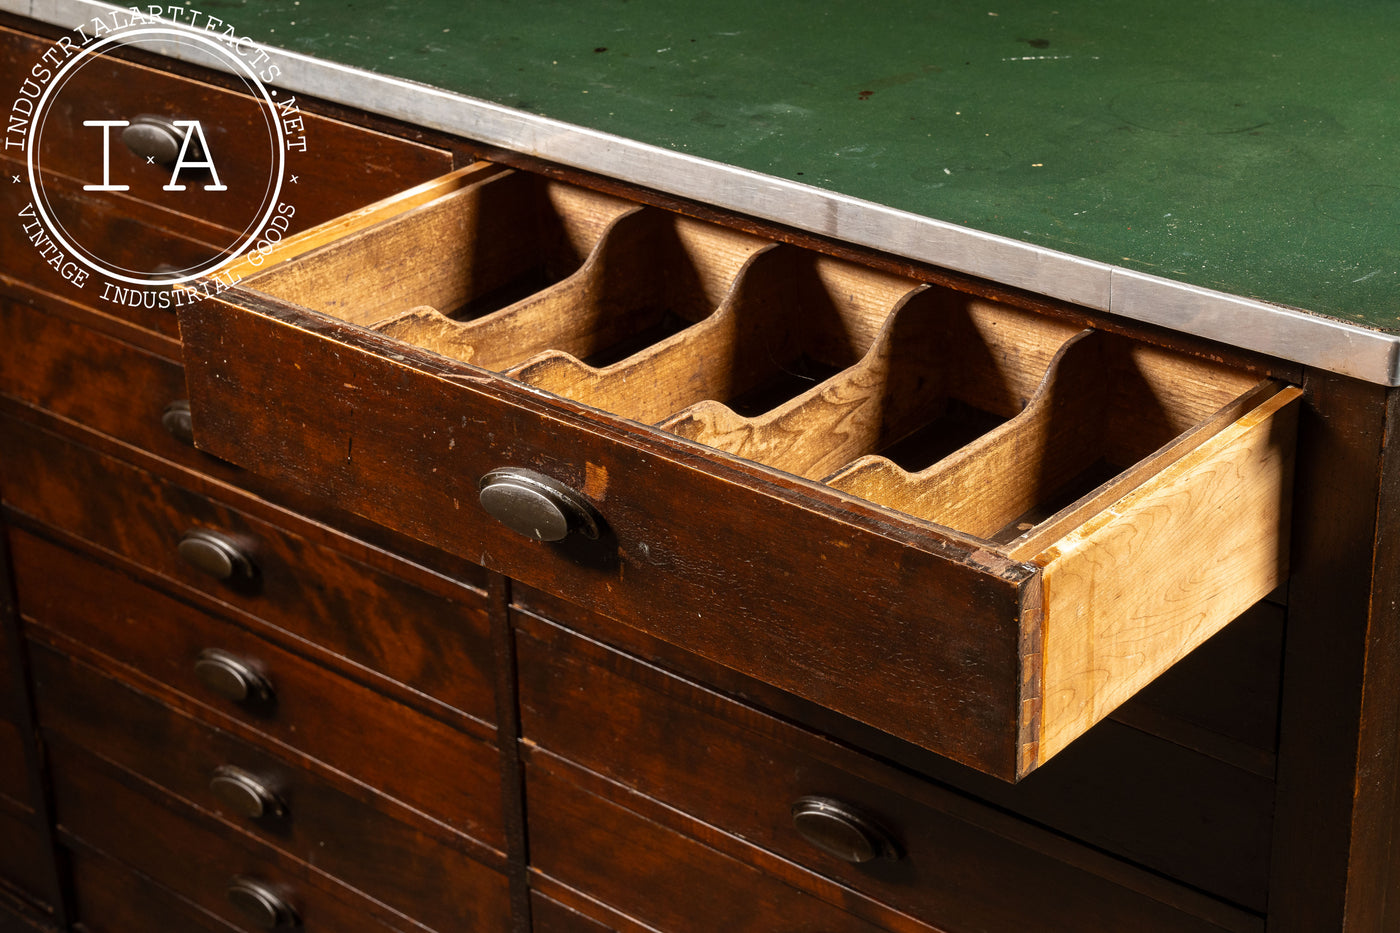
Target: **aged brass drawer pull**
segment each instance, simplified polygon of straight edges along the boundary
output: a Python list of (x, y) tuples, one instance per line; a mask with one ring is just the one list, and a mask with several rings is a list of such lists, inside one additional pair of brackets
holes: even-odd
[(210, 790), (216, 798), (238, 814), (252, 820), (284, 818), (287, 812), (285, 804), (275, 792), (255, 776), (237, 767), (226, 765), (217, 768), (210, 782)]
[(201, 654), (194, 667), (195, 675), (203, 685), (216, 695), (231, 702), (254, 708), (266, 708), (272, 706), (275, 696), (271, 682), (261, 673), (245, 661), (218, 649), (206, 649)]
[(228, 899), (240, 912), (259, 928), (269, 930), (289, 929), (298, 925), (298, 916), (286, 900), (265, 883), (250, 878), (239, 876), (232, 880), (227, 890)]
[(805, 796), (794, 802), (791, 809), (794, 828), (804, 840), (827, 854), (854, 864), (866, 863), (879, 858), (899, 858), (898, 848), (885, 831), (854, 809), (835, 799), (818, 796)]
[(482, 507), (493, 517), (512, 530), (540, 541), (557, 542), (574, 533), (595, 540), (599, 534), (596, 512), (579, 494), (546, 476), (520, 468), (508, 467), (493, 470), (482, 477), (479, 484), (479, 496)]
[(249, 556), (230, 538), (217, 532), (204, 529), (192, 529), (183, 535), (177, 546), (179, 557), (191, 567), (218, 580), (231, 583), (249, 582), (255, 576), (256, 568)]

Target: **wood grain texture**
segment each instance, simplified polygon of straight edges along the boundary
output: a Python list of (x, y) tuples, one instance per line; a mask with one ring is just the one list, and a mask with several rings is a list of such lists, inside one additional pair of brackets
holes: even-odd
[[(433, 834), (395, 819), (391, 812), (353, 797), (322, 776), (310, 772), (211, 727), (48, 647), (36, 647), (35, 677), (44, 729), (160, 786), (166, 792), (222, 821), (225, 833), (251, 836), (340, 880), (436, 930), (452, 931), (460, 918), (472, 915), (478, 904), (500, 898), (502, 855), (447, 833)], [(237, 767), (274, 791), (287, 809), (284, 817), (251, 820), (229, 807), (210, 791), (209, 782), (219, 767)]]
[[(1053, 835), (1013, 824), (1003, 814), (909, 777), (906, 773), (533, 618), (518, 615), (521, 669), (521, 705), (526, 740), (802, 866), (944, 929), (1067, 928), (1094, 915), (1108, 929), (1151, 923), (1256, 930), (1259, 919), (1090, 852)], [(813, 849), (793, 831), (789, 810), (793, 800), (811, 794), (835, 797), (895, 835), (904, 857), (853, 866)], [(1174, 839), (1191, 835), (1195, 844), (1227, 847), (1239, 858), (1253, 839), (1206, 837), (1175, 820)], [(1160, 860), (1174, 829), (1164, 825), (1159, 839), (1139, 838), (1132, 851), (1141, 859)], [(1209, 880), (1232, 895), (1245, 888), (1219, 876)], [(1118, 744), (1120, 761), (1132, 758), (1131, 743)], [(1111, 806), (1109, 797), (1098, 795), (1101, 808)], [(1112, 783), (1112, 768), (1098, 781)]]
[(840, 261), (820, 259), (730, 232), (719, 243), (730, 256), (724, 289), (690, 286), (690, 305), (698, 298), (709, 304), (704, 321), (681, 313), (696, 325), (638, 352), (633, 358), (591, 372), (546, 358), (512, 373), (522, 380), (592, 406), (647, 423), (667, 422), (668, 430), (683, 410), (698, 404), (734, 413), (724, 404), (800, 372), (804, 358), (825, 366), (843, 367), (861, 357), (897, 299), (918, 287), (913, 282), (875, 275)]
[(536, 292), (544, 283), (561, 280), (576, 271), (596, 245), (604, 229), (619, 215), (635, 207), (612, 198), (517, 173), (502, 173), (350, 234), (305, 256), (301, 261), (276, 267), (253, 283), (260, 290), (355, 323), (371, 324), (424, 305), (450, 315), (468, 309), (481, 314), (483, 301), (508, 304), (523, 285)]
[(221, 269), (221, 275), (231, 282), (244, 281), (255, 287), (252, 278), (305, 253), (329, 244), (365, 227), (392, 217), (504, 170), (502, 167), (479, 161), (401, 191), (397, 191), (375, 202), (332, 218), (284, 239), (268, 252), (245, 254)]
[(534, 920), (533, 929), (534, 933), (606, 933), (614, 929), (601, 921), (591, 918), (535, 890), (531, 897), (531, 909)]
[(1040, 760), (1046, 759), (1287, 578), (1289, 514), (1298, 389), (1286, 388), (1049, 549), (1036, 560), (1043, 565), (1046, 609)]
[[(295, 480), (355, 511), (531, 584), (569, 593), (582, 603), (795, 692), (1007, 776), (1014, 771), (1019, 603), (1025, 570), (950, 537), (907, 534), (851, 502), (796, 489), (737, 461), (698, 459), (662, 436), (535, 401), (512, 384), (358, 330), (364, 347), (347, 349), (344, 330), (292, 313), (288, 322), (204, 303), (184, 323), (194, 356), (211, 364), (190, 377), (200, 443), (271, 475)], [(477, 477), (504, 464), (530, 466), (582, 491), (604, 514), (610, 534), (600, 542), (547, 547), (504, 530), (475, 505)], [(401, 409), (411, 397), (415, 418), (365, 417)], [(266, 403), (270, 386), (280, 386), (277, 404)]]
[(64, 852), (74, 878), (75, 902), (75, 918), (85, 933), (128, 933), (139, 930), (179, 929), (183, 933), (236, 933), (238, 928), (108, 856), (80, 843), (71, 843)]
[(6, 808), (0, 807), (0, 879), (0, 891), (17, 897), (30, 910), (41, 915), (50, 912), (57, 896), (54, 884), (51, 855), (48, 850), (45, 836), (34, 824), (34, 820), (12, 813)]
[[(476, 839), (499, 851), (503, 848), (499, 799), (499, 762), (494, 746), (335, 674), (240, 627), (138, 583), (126, 574), (26, 535), (15, 555), (17, 578), (28, 594), (25, 610), (32, 637), (71, 652), (74, 644), (99, 655), (95, 663), (121, 666), (150, 680), (144, 686), (206, 721), (283, 756), (311, 758), (437, 822)], [(192, 670), (202, 651), (212, 648), (228, 652), (261, 672), (272, 682), (276, 699), (272, 710), (247, 709), (213, 695)]]
[(1394, 736), (1385, 733), (1395, 700), (1393, 671), (1384, 669), (1393, 647), (1394, 606), (1380, 598), (1394, 583), (1386, 573), (1392, 528), (1379, 523), (1392, 515), (1395, 391), (1323, 374), (1312, 374), (1305, 382), (1306, 400), (1299, 426), (1298, 496), (1296, 501), (1281, 698), (1277, 818), (1271, 873), (1270, 925), (1277, 933), (1383, 933), (1395, 890), (1385, 883), (1396, 874), (1397, 858), (1389, 832), (1394, 822), (1385, 796), (1394, 791), (1394, 760), (1385, 753)]
[[(434, 715), (446, 716), (485, 737), (495, 714), (488, 627), (482, 595), (461, 587), (450, 595), (430, 593), (344, 553), (107, 456), (16, 421), (0, 418), (7, 441), (0, 458), (8, 503), (31, 517), (120, 555), (156, 575), (202, 595), (215, 607), (229, 607), (262, 622), (297, 648), (307, 641), (350, 662), (349, 673), (363, 677), (372, 672), (404, 686)], [(197, 572), (179, 558), (176, 545), (191, 528), (213, 529), (237, 544), (258, 568), (246, 586), (231, 586)]]
[[(597, 779), (544, 752), (527, 748), (527, 781), (533, 865), (539, 871), (651, 927), (674, 933), (708, 933), (717, 928), (757, 933), (783, 929), (816, 929), (855, 933), (890, 930), (902, 933), (924, 933), (933, 929), (836, 886), (813, 881), (804, 888), (760, 870), (738, 858), (629, 809), (628, 804), (645, 807), (644, 799), (620, 791), (614, 800), (595, 795), (591, 790), (605, 790)], [(653, 897), (656, 891), (667, 891), (668, 897)]]
[[(747, 419), (723, 404), (701, 403), (664, 425), (672, 432), (809, 479), (823, 479), (857, 458), (879, 452), (917, 432), (934, 433), (950, 399), (1003, 419), (1012, 417), (1034, 392), (1056, 347), (1075, 331), (992, 303), (972, 301), (943, 289), (900, 294), (890, 289), (862, 309), (872, 320), (893, 307), (861, 360), (773, 410)], [(697, 363), (713, 354), (692, 350)]]
[[(273, 888), (297, 911), (302, 927), (352, 932), (389, 930), (416, 933), (432, 929), (402, 915), (313, 866), (287, 856), (251, 837), (226, 831), (220, 824), (135, 776), (59, 738), (53, 741), (56, 811), (62, 834), (102, 852), (119, 853), (125, 864), (241, 930), (259, 929), (230, 903), (225, 892), (234, 877), (251, 877)], [(461, 918), (464, 931), (493, 931), (503, 929), (504, 897), (482, 899), (475, 911)]]
[[(47, 171), (91, 184), (99, 137), (82, 123), (98, 111), (111, 119), (129, 119), (138, 114), (157, 114), (172, 119), (199, 119), (226, 191), (212, 192), (194, 184), (179, 193), (161, 190), (171, 177), (168, 167), (148, 164), (114, 140), (110, 162), (111, 183), (131, 185), (131, 195), (187, 216), (219, 224), (231, 233), (245, 229), (252, 208), (269, 194), (268, 176), (275, 174), (274, 159), (262, 128), (266, 117), (253, 97), (102, 54), (75, 71), (45, 123), (42, 163)], [(297, 206), (296, 229), (323, 221), (451, 169), (451, 152), (304, 112), (302, 116), (309, 151), (314, 152), (314, 171), (300, 172), (296, 185), (284, 184), (281, 198)], [(0, 31), (0, 79), (17, 88), (31, 64), (38, 61), (49, 44), (7, 29)]]

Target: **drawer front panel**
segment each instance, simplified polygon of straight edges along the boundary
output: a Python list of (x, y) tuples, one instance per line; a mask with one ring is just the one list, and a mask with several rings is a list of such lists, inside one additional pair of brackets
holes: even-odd
[[(377, 800), (357, 800), (323, 779), (193, 719), (62, 655), (40, 648), (36, 652), (35, 676), (43, 727), (161, 786), (168, 792), (364, 892), (405, 914), (440, 930), (452, 930), (456, 922), (499, 894), (500, 874), (469, 858), (443, 839), (410, 827), (382, 811)], [(225, 781), (256, 782), (252, 793), (269, 795), (278, 811), (252, 818), (217, 793), (211, 782), (218, 775)], [(246, 789), (233, 803), (247, 804)]]
[(865, 920), (673, 830), (654, 823), (621, 806), (588, 793), (565, 776), (568, 770), (535, 754), (527, 766), (527, 798), (532, 864), (538, 871), (656, 929), (674, 933), (711, 933), (718, 929), (747, 933), (783, 933), (812, 930), (846, 933), (870, 933), (887, 928)]
[[(275, 892), (297, 916), (300, 928), (348, 933), (352, 931), (416, 930), (425, 928), (307, 866), (239, 834), (223, 830), (174, 803), (153, 787), (61, 741), (54, 742), (55, 805), (58, 824), (64, 833), (102, 852), (119, 853), (126, 864), (243, 931), (265, 929), (234, 906), (228, 892), (237, 879), (249, 879)], [(463, 930), (497, 931), (504, 928), (504, 896), (499, 896), (464, 918)]]
[(235, 927), (108, 857), (81, 845), (68, 847), (66, 855), (72, 876), (75, 918), (89, 933), (133, 933), (137, 931), (169, 930), (184, 933), (230, 933)]
[[(185, 191), (164, 191), (173, 167), (148, 163), (114, 138), (108, 163), (112, 185), (129, 185), (131, 196), (240, 232), (251, 210), (266, 195), (272, 162), (265, 135), (246, 129), (264, 122), (251, 97), (104, 55), (90, 57), (68, 81), (58, 106), (46, 120), (41, 164), (49, 171), (91, 184), (94, 171), (100, 169), (100, 130), (81, 125), (99, 112), (102, 119), (129, 120), (144, 114), (199, 121), (225, 191), (206, 191), (202, 184), (188, 184)], [(323, 221), (412, 184), (450, 170), (452, 158), (448, 152), (312, 114), (301, 113), (310, 169), (300, 173), (295, 187), (284, 186), (281, 198), (297, 207), (295, 229)], [(9, 30), (0, 30), (0, 60), (7, 63), (0, 71), (5, 86), (17, 87), (50, 43)], [(81, 113), (61, 102), (79, 99), (89, 108)]]
[[(517, 615), (522, 733), (527, 740), (714, 826), (934, 924), (952, 930), (1009, 929), (1059, 923), (1069, 930), (1084, 911), (1102, 911), (1107, 929), (1128, 928), (1142, 916), (1171, 917), (1169, 903), (1247, 930), (1253, 917), (1104, 858), (1089, 857), (1087, 850), (922, 782), (850, 750), (535, 619)], [(1230, 795), (1230, 807), (1197, 801), (1234, 832), (1186, 823), (1159, 829), (1139, 814), (1137, 839), (1094, 838), (1099, 845), (1116, 843), (1132, 857), (1184, 870), (1192, 882), (1216, 882), (1221, 895), (1264, 899), (1249, 870), (1267, 863), (1267, 836), (1253, 832), (1252, 811)], [(793, 806), (811, 798), (850, 811), (892, 842), (879, 857), (856, 865), (817, 848), (795, 830)], [(1029, 785), (1060, 779), (1074, 783), (1068, 759), (1028, 780)], [(1101, 778), (1090, 771), (1089, 780), (1113, 780), (1111, 769)], [(1267, 817), (1268, 794), (1256, 801)], [(1172, 862), (1179, 847), (1191, 856)], [(1133, 814), (1120, 821), (1132, 827)]]
[[(83, 234), (89, 242), (105, 244), (100, 253), (106, 262), (149, 271), (165, 264), (182, 266), (203, 263), (219, 251), (200, 236), (217, 235), (215, 230), (176, 213), (132, 199), (117, 201), (82, 191), (81, 182), (57, 178), (45, 185), (51, 203), (79, 220)], [(149, 291), (149, 297), (121, 304), (104, 295), (104, 284), (90, 273), (79, 290), (71, 286), (79, 273), (90, 271), (70, 260), (56, 271), (28, 238), (35, 233), (16, 222), (0, 227), (0, 246), (6, 257), (3, 275), (170, 338), (179, 338), (174, 295)], [(23, 164), (0, 159), (0, 167), (9, 175), (26, 176)]]
[[(495, 720), (488, 621), (482, 594), (462, 587), (454, 600), (430, 594), (330, 548), (324, 547), (122, 462), (25, 424), (0, 418), (6, 442), (0, 456), (6, 501), (30, 516), (115, 553), (158, 574), (339, 654), (487, 724)], [(226, 583), (210, 578), (180, 559), (180, 539), (195, 529), (214, 532), (236, 546), (255, 568), (247, 579)], [(347, 551), (358, 543), (345, 540)]]
[[(197, 443), (220, 456), (310, 489), (368, 517), (980, 770), (1011, 779), (1029, 773), (1285, 579), (1293, 417), (1299, 392), (1225, 367), (734, 234), (509, 173), (488, 178), (305, 254), (181, 314)], [(660, 238), (675, 245), (655, 258), (695, 288), (652, 289), (651, 248)], [(543, 197), (564, 233), (546, 236), (516, 216)], [(653, 320), (658, 301), (680, 321)], [(499, 307), (496, 292), (527, 288)], [(560, 257), (561, 236), (579, 249)], [(530, 285), (540, 268), (553, 284)], [(519, 282), (497, 281), (517, 265)]]
[[(221, 313), (211, 306), (182, 320), (204, 366), (189, 373), (197, 444), (262, 474), (292, 480), (350, 510), (661, 637), (710, 658), (980, 768), (1009, 776), (1015, 771), (1021, 673), (1020, 613), (1029, 571), (972, 546), (928, 548), (896, 533), (865, 510), (806, 500), (781, 483), (701, 466), (690, 456), (666, 452), (650, 437), (547, 411), (485, 375), (423, 371), (257, 315)], [(599, 539), (546, 545), (508, 531), (478, 506), (477, 481), (489, 471), (507, 465), (526, 466), (580, 490), (601, 509), (608, 528)], [(259, 353), (254, 346), (273, 354), (266, 372), (212, 363)], [(383, 340), (382, 352), (404, 355), (404, 346)], [(276, 386), (277, 402), (269, 403), (260, 386)]]
[(19, 726), (10, 719), (0, 718), (0, 794), (21, 805), (33, 809), (34, 805), (31, 796), (27, 766), (25, 742)]
[(43, 908), (56, 903), (47, 867), (51, 861), (42, 837), (28, 816), (21, 816), (4, 805), (0, 804), (0, 876), (0, 888), (8, 887), (35, 906)]
[[(245, 737), (304, 753), (498, 850), (503, 849), (498, 754), (494, 747), (273, 645), (238, 626), (206, 614), (159, 591), (142, 586), (120, 572), (19, 531), (13, 533), (16, 576), (36, 639), (64, 637), (125, 664), (178, 692), (213, 722), (242, 724)], [(212, 648), (255, 672), (270, 685), (272, 700), (250, 708), (217, 696), (194, 670)]]
[(532, 933), (608, 933), (611, 928), (604, 924), (584, 916), (537, 892), (532, 892), (531, 901)]
[(162, 428), (161, 418), (166, 405), (186, 397), (183, 368), (176, 362), (26, 304), (0, 298), (0, 393), (92, 428), (114, 438), (202, 472), (222, 466), (218, 460), (200, 454)]

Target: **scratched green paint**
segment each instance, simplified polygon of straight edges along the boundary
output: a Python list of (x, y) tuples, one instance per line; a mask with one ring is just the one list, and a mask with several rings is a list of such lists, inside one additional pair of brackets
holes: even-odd
[(1400, 151), (1400, 4), (1391, 0), (1344, 3), (1243, 0), (936, 2), (889, 0), (826, 4), (785, 0), (499, 2), (275, 0), (270, 2), (199, 4), (270, 44), (397, 76), (1124, 267), (1400, 332)]

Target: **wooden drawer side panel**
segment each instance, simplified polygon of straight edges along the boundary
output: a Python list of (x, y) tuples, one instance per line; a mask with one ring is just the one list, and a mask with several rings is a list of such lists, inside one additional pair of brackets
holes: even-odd
[(1300, 390), (1290, 387), (1273, 396), (1036, 558), (1042, 566), (1046, 626), (1043, 636), (1043, 702), (1037, 759), (1043, 762), (1287, 579), (1293, 455)]

